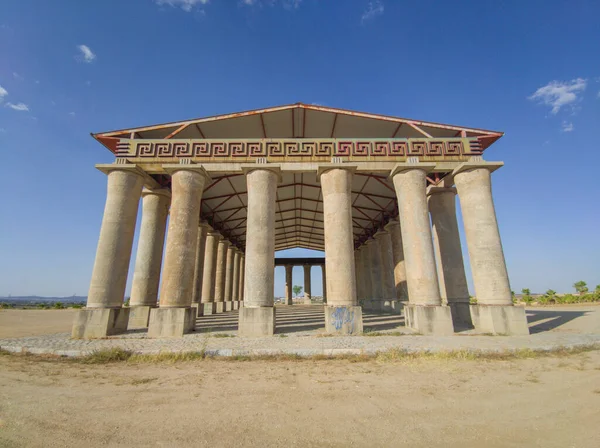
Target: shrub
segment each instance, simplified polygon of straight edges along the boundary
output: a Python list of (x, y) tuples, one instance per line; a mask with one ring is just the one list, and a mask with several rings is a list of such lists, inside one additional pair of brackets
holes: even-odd
[(55, 302), (53, 306), (54, 309), (64, 309), (65, 307), (63, 303), (61, 302)]

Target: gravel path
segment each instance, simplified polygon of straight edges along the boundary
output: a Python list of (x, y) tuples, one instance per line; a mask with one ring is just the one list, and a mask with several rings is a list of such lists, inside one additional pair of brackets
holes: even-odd
[(139, 353), (205, 351), (208, 355), (221, 356), (272, 354), (322, 355), (373, 353), (395, 348), (411, 351), (440, 351), (466, 349), (480, 351), (507, 351), (521, 349), (547, 350), (558, 347), (573, 347), (592, 344), (600, 344), (600, 307), (560, 307), (527, 309), (531, 336), (485, 336), (467, 332), (459, 333), (453, 336), (428, 336), (416, 335), (404, 327), (402, 317), (378, 314), (364, 314), (365, 329), (381, 334), (392, 333), (394, 335), (324, 337), (323, 332), (323, 313), (321, 307), (277, 307), (277, 321), (278, 335), (266, 338), (242, 338), (236, 336), (237, 311), (199, 318), (196, 332), (177, 339), (147, 339), (145, 330), (132, 330), (125, 334), (100, 340), (71, 340), (69, 333), (6, 339), (0, 339), (0, 348), (12, 352), (27, 352), (35, 354), (52, 354), (64, 356), (81, 356), (97, 350), (117, 347)]

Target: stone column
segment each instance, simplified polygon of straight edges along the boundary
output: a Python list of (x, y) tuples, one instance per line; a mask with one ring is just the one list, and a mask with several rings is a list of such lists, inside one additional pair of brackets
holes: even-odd
[(147, 328), (151, 309), (157, 306), (159, 283), (163, 253), (167, 219), (171, 194), (169, 190), (165, 188), (158, 189), (143, 189), (142, 194), (142, 216), (134, 274), (133, 279), (130, 303), (130, 311), (128, 328)]
[(225, 311), (225, 285), (227, 265), (227, 254), (230, 243), (228, 240), (223, 239), (219, 241), (217, 252), (216, 269), (215, 291), (214, 298), (216, 306), (216, 313), (221, 313)]
[(395, 220), (391, 220), (384, 228), (390, 233), (392, 242), (392, 247), (394, 267), (394, 276), (396, 292), (396, 295), (399, 301), (404, 302), (408, 302), (408, 294), (406, 276), (406, 272), (401, 231), (399, 222)]
[(311, 271), (311, 265), (305, 265), (303, 266), (304, 270), (304, 304), (307, 305), (311, 305), (311, 275), (310, 277)]
[(409, 304), (405, 308), (407, 326), (411, 327), (424, 334), (453, 334), (453, 328), (450, 308), (442, 306), (436, 269), (426, 194), (426, 172), (434, 166), (422, 163), (408, 164), (398, 164), (392, 173), (392, 177), (397, 195), (404, 253), (406, 262), (406, 269), (409, 297)]
[(354, 253), (355, 274), (356, 282), (357, 300), (360, 301), (364, 294), (363, 292), (364, 284), (362, 280), (362, 276), (360, 255), (359, 251), (355, 248)]
[(160, 307), (151, 311), (148, 333), (148, 337), (182, 337), (184, 333), (193, 331), (195, 326), (196, 309), (191, 307), (194, 282), (194, 273), (197, 249), (197, 237), (199, 224), (200, 204), (205, 183), (211, 179), (200, 165), (163, 165), (164, 170), (171, 174), (171, 183), (172, 195), (169, 226), (167, 238), (160, 296)]
[(371, 293), (370, 308), (375, 311), (381, 311), (383, 307), (383, 291), (381, 261), (380, 247), (378, 243), (375, 239), (369, 239), (366, 243), (368, 253), (370, 272), (369, 271), (371, 282)]
[(351, 194), (352, 180), (352, 167), (344, 169), (336, 167), (326, 167), (319, 175), (323, 199), (325, 245), (325, 262), (328, 281), (326, 285), (327, 291), (327, 305), (325, 309), (325, 327), (326, 333), (359, 334), (363, 331), (361, 306), (358, 306), (354, 257), (354, 244), (352, 220), (352, 198)]
[(247, 220), (247, 230), (246, 255), (245, 271), (244, 278), (245, 284), (244, 307), (240, 309), (238, 335), (243, 336), (260, 336), (273, 335), (275, 330), (274, 283), (275, 222), (276, 198), (277, 188), (280, 178), (279, 168), (266, 166), (262, 168), (251, 167), (246, 175), (248, 195)]
[(379, 250), (381, 258), (381, 276), (380, 280), (382, 284), (383, 301), (381, 311), (399, 313), (399, 308), (397, 304), (394, 276), (394, 269), (391, 234), (386, 231), (378, 231), (374, 236), (379, 246)]
[(372, 292), (371, 270), (370, 257), (370, 250), (366, 244), (363, 244), (360, 248), (361, 265), (362, 267), (364, 285), (363, 288), (363, 292), (362, 309), (369, 310), (373, 309)]
[(201, 303), (202, 305), (204, 315), (210, 315), (216, 313), (215, 294), (216, 275), (217, 259), (218, 245), (222, 237), (217, 231), (209, 231), (207, 235), (203, 267), (203, 277)]
[(75, 317), (72, 330), (72, 337), (85, 339), (100, 338), (126, 331), (128, 321), (129, 309), (122, 307), (123, 303), (136, 223), (139, 201), (144, 181), (144, 172), (134, 165), (114, 164), (112, 165), (100, 165), (96, 167), (108, 174), (107, 187), (107, 195), (94, 266), (91, 279), (86, 308), (78, 311)]
[(239, 295), (240, 275), (240, 271), (241, 251), (237, 248), (235, 248), (234, 257), (233, 279), (232, 288), (232, 293), (233, 309), (236, 310), (239, 308)]
[(240, 303), (239, 307), (242, 308), (245, 295), (245, 254), (243, 253), (241, 254), (240, 265), (240, 271), (239, 292), (239, 297)]
[(225, 311), (229, 311), (233, 310), (233, 301), (232, 297), (233, 283), (233, 273), (234, 269), (235, 247), (231, 245), (228, 248), (226, 256), (225, 285), (224, 283), (224, 295)]
[(428, 204), (431, 217), (438, 276), (442, 301), (450, 306), (455, 325), (471, 327), (472, 323), (470, 312), (469, 295), (463, 259), (456, 212), (455, 189), (450, 188), (430, 187), (428, 191)]
[(293, 265), (285, 265), (285, 286), (286, 290), (285, 301), (286, 305), (293, 305), (293, 280), (292, 276), (293, 270)]
[(327, 300), (326, 273), (326, 267), (325, 265), (321, 265), (322, 271), (322, 276), (323, 296), (323, 303), (326, 304), (327, 304)]
[(203, 281), (204, 261), (207, 235), (210, 227), (206, 222), (200, 222), (198, 230), (195, 265), (194, 270), (194, 277), (192, 297), (192, 305), (196, 310), (196, 316), (203, 316), (203, 307), (201, 304)]
[(498, 226), (492, 195), (490, 170), (497, 168), (502, 164), (467, 162), (456, 169), (453, 174), (460, 201), (475, 290), (478, 306), (471, 307), (474, 326), (482, 331), (497, 334), (529, 334), (524, 308), (513, 306), (509, 281)]

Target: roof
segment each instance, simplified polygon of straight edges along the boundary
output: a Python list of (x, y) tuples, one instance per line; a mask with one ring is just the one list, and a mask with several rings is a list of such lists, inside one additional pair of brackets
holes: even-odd
[(116, 145), (121, 138), (149, 139), (203, 139), (276, 138), (414, 138), (475, 137), (479, 139), (484, 150), (502, 136), (502, 132), (402, 118), (301, 103), (287, 105), (154, 125), (123, 129), (92, 134), (92, 136), (113, 152), (116, 152)]

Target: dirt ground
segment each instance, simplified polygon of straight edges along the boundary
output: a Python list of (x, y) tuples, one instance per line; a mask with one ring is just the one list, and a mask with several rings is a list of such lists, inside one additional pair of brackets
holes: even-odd
[(173, 447), (194, 446), (227, 447), (245, 446), (278, 447), (346, 446), (367, 447), (576, 447), (597, 448), (600, 437), (600, 351), (576, 355), (507, 361), (482, 361), (432, 360), (351, 362), (347, 360), (261, 361), (208, 360), (170, 364), (160, 363), (91, 365), (11, 355), (0, 355), (0, 447), (114, 447), (151, 446)]
[(5, 338), (22, 337), (70, 332), (76, 310), (75, 309), (53, 310), (24, 310), (17, 309), (13, 310), (0, 310), (0, 339)]

